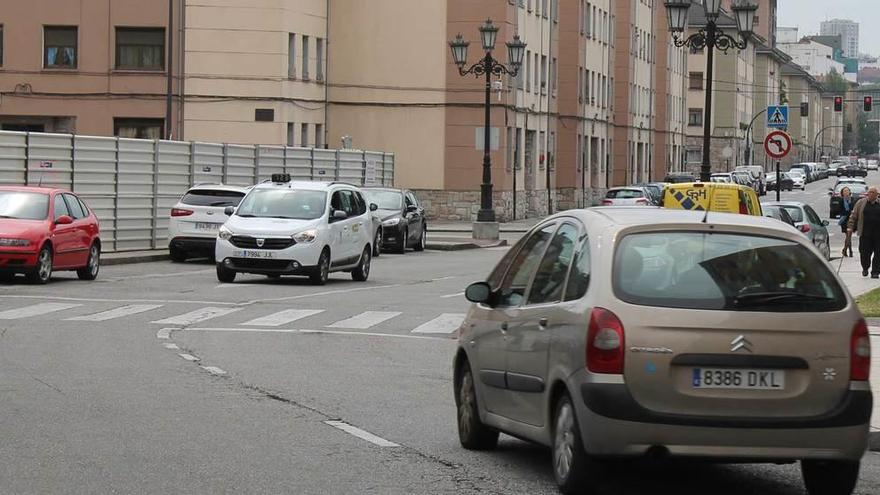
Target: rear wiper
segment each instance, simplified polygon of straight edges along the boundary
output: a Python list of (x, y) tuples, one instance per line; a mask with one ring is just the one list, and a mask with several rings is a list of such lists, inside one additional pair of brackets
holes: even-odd
[(735, 306), (752, 305), (758, 305), (772, 303), (818, 302), (831, 302), (836, 299), (829, 297), (798, 292), (757, 292), (739, 295), (735, 297), (733, 302)]
[(257, 215), (249, 214), (237, 214), (237, 216), (245, 218), (255, 218), (256, 216)]

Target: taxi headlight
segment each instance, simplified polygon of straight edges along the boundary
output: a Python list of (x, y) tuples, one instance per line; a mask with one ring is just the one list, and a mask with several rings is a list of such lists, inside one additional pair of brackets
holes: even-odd
[(233, 235), (233, 233), (226, 228), (225, 227), (221, 227), (218, 234), (219, 238), (226, 241), (230, 240)]
[(31, 245), (30, 241), (26, 239), (6, 238), (0, 238), (0, 246), (9, 247), (25, 247)]
[(399, 224), (400, 222), (400, 217), (396, 217), (389, 219), (382, 222), (382, 225), (390, 227), (391, 226), (395, 226)]
[(295, 234), (291, 237), (298, 243), (311, 243), (315, 241), (317, 237), (318, 233), (317, 229), (310, 229), (305, 231)]

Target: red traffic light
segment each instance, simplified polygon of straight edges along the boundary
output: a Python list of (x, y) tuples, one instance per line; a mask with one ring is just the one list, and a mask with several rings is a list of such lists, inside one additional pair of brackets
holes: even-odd
[(864, 99), (864, 111), (866, 112), (870, 112), (872, 111), (873, 101), (873, 97), (871, 96), (865, 96)]
[(843, 108), (843, 99), (841, 96), (838, 96), (834, 97), (834, 111), (837, 112), (842, 112)]

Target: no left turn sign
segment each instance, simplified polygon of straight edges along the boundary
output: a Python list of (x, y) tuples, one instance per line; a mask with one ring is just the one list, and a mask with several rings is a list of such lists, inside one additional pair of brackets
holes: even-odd
[(793, 146), (792, 138), (786, 132), (780, 131), (773, 131), (768, 134), (764, 142), (764, 148), (767, 155), (772, 158), (778, 160), (783, 158), (789, 154)]

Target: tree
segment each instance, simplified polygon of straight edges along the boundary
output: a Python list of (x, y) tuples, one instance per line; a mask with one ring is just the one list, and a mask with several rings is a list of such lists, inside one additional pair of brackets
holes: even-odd
[(832, 68), (826, 76), (824, 77), (823, 84), (827, 92), (839, 95), (844, 95), (849, 90), (850, 84), (835, 68)]

